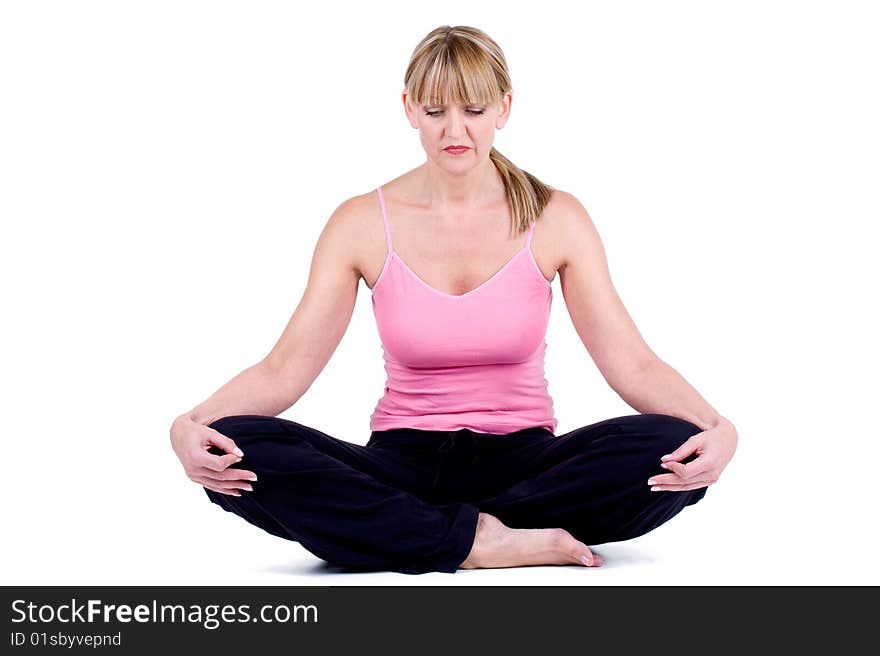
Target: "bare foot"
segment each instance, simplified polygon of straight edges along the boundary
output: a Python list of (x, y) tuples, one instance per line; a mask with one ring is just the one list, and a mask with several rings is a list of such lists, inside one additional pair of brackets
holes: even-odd
[[(601, 566), (604, 560), (597, 554), (593, 554), (587, 546), (573, 537), (568, 531), (560, 528), (536, 529), (515, 529), (508, 527), (493, 515), (480, 512), (478, 518), (476, 533), (473, 546), (467, 558), (459, 565), (459, 569), (498, 568), (531, 565), (560, 564), (572, 564), (592, 566)], [(592, 561), (590, 565), (580, 559), (584, 556)]]

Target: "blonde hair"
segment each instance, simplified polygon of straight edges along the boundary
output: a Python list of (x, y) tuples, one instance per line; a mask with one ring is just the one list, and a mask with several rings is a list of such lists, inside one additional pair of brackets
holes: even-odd
[[(497, 43), (481, 30), (473, 27), (444, 25), (433, 30), (422, 39), (413, 52), (403, 80), (409, 101), (416, 105), (429, 104), (445, 104), (447, 100), (463, 104), (499, 104), (512, 86), (504, 55)], [(550, 199), (553, 188), (512, 163), (493, 146), (488, 154), (500, 175), (505, 188), (515, 233), (525, 231), (538, 218)], [(443, 97), (451, 92), (451, 99)]]

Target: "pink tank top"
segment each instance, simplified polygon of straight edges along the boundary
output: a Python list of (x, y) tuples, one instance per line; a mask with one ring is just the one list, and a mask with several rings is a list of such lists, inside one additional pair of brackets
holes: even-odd
[(382, 189), (378, 187), (387, 243), (387, 254), (382, 271), (372, 289), (372, 304), (383, 349), (387, 378), (384, 392), (369, 420), (371, 431), (405, 428), (450, 432), (464, 428), (483, 433), (505, 434), (540, 425), (555, 433), (557, 422), (544, 373), (545, 338), (552, 300), (552, 286), (539, 270), (530, 248), (534, 222), (528, 230), (525, 246), (489, 279), (471, 291), (457, 296), (436, 290), (417, 276), (397, 255), (393, 249), (387, 211)]

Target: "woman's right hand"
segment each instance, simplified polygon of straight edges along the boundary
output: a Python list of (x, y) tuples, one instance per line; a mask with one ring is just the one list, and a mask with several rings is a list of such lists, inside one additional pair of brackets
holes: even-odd
[[(240, 461), (243, 454), (236, 446), (232, 439), (209, 427), (182, 416), (175, 420), (171, 428), (170, 438), (175, 453), (181, 462), (188, 477), (193, 481), (204, 487), (213, 491), (234, 496), (241, 496), (240, 490), (252, 491), (252, 487), (247, 481), (257, 481), (256, 473), (230, 466)], [(215, 455), (208, 451), (216, 446), (224, 455)]]

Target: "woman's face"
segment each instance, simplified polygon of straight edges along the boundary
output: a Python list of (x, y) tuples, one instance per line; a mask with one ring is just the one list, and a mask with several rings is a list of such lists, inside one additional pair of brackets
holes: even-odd
[[(508, 92), (499, 104), (462, 105), (458, 104), (413, 106), (408, 101), (406, 90), (402, 97), (408, 118), (413, 128), (419, 129), (421, 142), (429, 159), (444, 169), (455, 170), (470, 168), (489, 157), (489, 151), (493, 144), (495, 130), (503, 128), (509, 116), (512, 94)], [(466, 150), (459, 152), (445, 150), (450, 146), (466, 146)]]

